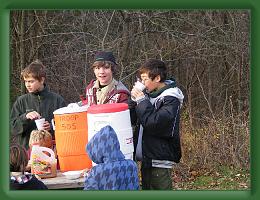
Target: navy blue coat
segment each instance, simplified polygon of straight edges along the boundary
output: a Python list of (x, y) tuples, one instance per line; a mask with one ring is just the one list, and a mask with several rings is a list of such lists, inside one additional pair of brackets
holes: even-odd
[[(138, 120), (137, 123), (141, 124), (143, 128), (143, 132), (141, 144), (142, 144), (142, 168), (151, 168), (153, 160), (160, 160), (171, 161), (177, 163), (181, 160), (181, 147), (179, 130), (180, 116), (180, 110), (182, 102), (184, 97), (180, 89), (174, 86), (170, 88), (170, 85), (160, 92), (156, 97), (146, 98), (138, 104), (135, 108), (136, 115)], [(135, 152), (137, 146), (139, 134), (139, 126), (135, 132), (134, 136)]]

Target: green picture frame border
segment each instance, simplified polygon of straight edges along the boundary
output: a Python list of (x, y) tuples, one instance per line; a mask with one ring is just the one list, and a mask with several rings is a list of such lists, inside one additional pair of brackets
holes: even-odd
[[(260, 132), (258, 119), (260, 114), (259, 107), (259, 95), (256, 88), (260, 81), (258, 77), (260, 69), (260, 56), (258, 55), (260, 51), (260, 39), (259, 41), (260, 29), (259, 23), (260, 17), (260, 8), (258, 0), (158, 0), (72, 0), (0, 0), (0, 89), (1, 93), (0, 104), (0, 138), (1, 157), (0, 172), (0, 196), (4, 199), (33, 199), (42, 200), (59, 198), (68, 199), (116, 199), (149, 199), (176, 199), (180, 200), (185, 199), (209, 199), (213, 200), (218, 199), (240, 200), (249, 199), (259, 199), (259, 172), (257, 172), (259, 168), (259, 154), (260, 150), (258, 145)], [(251, 50), (251, 61), (250, 65), (251, 75), (250, 86), (251, 84), (250, 105), (250, 130), (251, 136), (250, 140), (251, 144), (251, 189), (247, 191), (238, 190), (234, 191), (212, 191), (208, 190), (202, 191), (89, 191), (73, 190), (31, 191), (10, 191), (9, 188), (9, 131), (9, 115), (10, 111), (9, 98), (10, 75), (9, 71), (10, 65), (10, 29), (10, 10), (16, 10), (27, 9), (246, 9), (250, 10), (251, 16), (251, 36), (250, 40)]]

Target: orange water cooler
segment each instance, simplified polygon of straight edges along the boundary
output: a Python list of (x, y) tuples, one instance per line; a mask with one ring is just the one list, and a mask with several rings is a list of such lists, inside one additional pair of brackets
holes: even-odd
[(65, 107), (54, 111), (54, 120), (56, 148), (59, 161), (60, 169), (63, 173), (65, 171), (78, 170), (82, 170), (86, 168), (92, 168), (92, 163), (88, 156), (86, 152), (86, 145), (88, 141), (88, 132), (87, 111), (87, 107), (70, 107)]

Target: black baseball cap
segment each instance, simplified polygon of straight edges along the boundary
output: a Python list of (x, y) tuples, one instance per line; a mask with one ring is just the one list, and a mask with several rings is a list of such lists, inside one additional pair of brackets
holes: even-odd
[(108, 51), (100, 51), (96, 52), (96, 53), (94, 57), (94, 60), (97, 61), (109, 61), (115, 64), (116, 66), (117, 64), (115, 58), (112, 52)]

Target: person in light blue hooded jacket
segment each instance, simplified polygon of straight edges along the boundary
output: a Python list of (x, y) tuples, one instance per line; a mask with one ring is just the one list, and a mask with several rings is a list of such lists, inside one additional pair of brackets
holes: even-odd
[(109, 125), (104, 127), (91, 138), (86, 147), (86, 150), (91, 160), (98, 165), (93, 166), (88, 174), (85, 179), (84, 190), (139, 190), (139, 186), (138, 169), (136, 163), (132, 160), (126, 159), (120, 149), (120, 145), (116, 134), (113, 128)]

